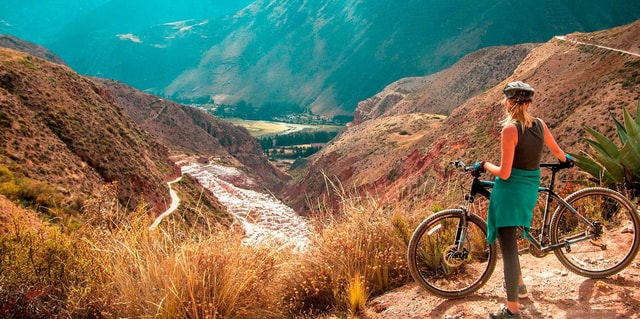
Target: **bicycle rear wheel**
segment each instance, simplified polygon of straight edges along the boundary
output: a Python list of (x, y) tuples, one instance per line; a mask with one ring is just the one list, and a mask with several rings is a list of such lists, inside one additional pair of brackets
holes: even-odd
[(569, 241), (569, 249), (564, 248), (555, 250), (555, 254), (561, 263), (569, 270), (579, 275), (591, 278), (603, 278), (621, 271), (631, 263), (637, 254), (640, 241), (640, 235), (639, 231), (640, 223), (637, 212), (632, 203), (619, 193), (605, 188), (593, 187), (574, 192), (565, 201), (581, 215), (592, 223), (600, 224), (602, 230), (601, 235), (594, 238), (578, 241), (592, 234), (597, 231), (580, 219), (564, 206), (560, 206), (553, 216), (550, 224), (551, 239), (554, 244)]
[(464, 297), (480, 288), (490, 277), (496, 265), (497, 253), (495, 244), (489, 245), (486, 240), (486, 224), (478, 215), (470, 214), (467, 219), (466, 236), (463, 240), (462, 251), (457, 250), (455, 243), (456, 235), (461, 229), (464, 212), (460, 209), (449, 209), (437, 213), (424, 220), (417, 228), (413, 234), (408, 246), (408, 260), (410, 272), (414, 280), (430, 292), (443, 298), (452, 299)]

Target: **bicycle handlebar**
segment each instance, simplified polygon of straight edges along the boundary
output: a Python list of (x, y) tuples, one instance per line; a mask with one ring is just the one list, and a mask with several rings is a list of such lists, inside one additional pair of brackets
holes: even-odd
[(472, 171), (473, 170), (473, 166), (469, 166), (464, 163), (459, 157), (458, 159), (452, 162), (456, 168), (458, 168), (463, 171), (468, 172)]
[[(569, 165), (565, 162), (566, 163), (560, 162), (556, 163), (540, 163), (540, 168), (547, 168), (553, 171), (558, 171), (564, 169), (570, 168), (574, 165)], [(465, 172), (469, 172), (473, 171), (473, 167), (472, 165), (468, 165), (463, 162), (462, 159), (458, 158), (458, 159), (452, 162), (456, 168), (458, 168), (463, 171)]]

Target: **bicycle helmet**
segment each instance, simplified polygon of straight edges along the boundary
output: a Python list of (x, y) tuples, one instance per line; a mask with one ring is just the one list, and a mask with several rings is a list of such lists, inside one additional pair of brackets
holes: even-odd
[(513, 99), (517, 102), (531, 102), (535, 91), (530, 85), (521, 81), (514, 81), (516, 82), (511, 82), (506, 85), (503, 90), (504, 95), (509, 99)]

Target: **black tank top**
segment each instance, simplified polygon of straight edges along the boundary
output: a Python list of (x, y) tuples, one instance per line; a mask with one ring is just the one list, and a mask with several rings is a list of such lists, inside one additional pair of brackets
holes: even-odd
[(520, 122), (515, 122), (518, 133), (518, 142), (515, 148), (514, 158), (512, 167), (514, 168), (526, 170), (534, 170), (538, 169), (541, 161), (543, 146), (544, 148), (544, 130), (539, 118), (537, 118), (532, 122), (532, 127), (522, 130), (522, 126)]

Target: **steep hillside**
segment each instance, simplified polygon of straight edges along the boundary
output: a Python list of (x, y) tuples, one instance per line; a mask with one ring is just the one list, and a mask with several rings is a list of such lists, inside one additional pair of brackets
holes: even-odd
[[(419, 131), (407, 131), (418, 137), (397, 151), (393, 149), (377, 152), (383, 144), (377, 142), (398, 135), (392, 124), (398, 121), (397, 117), (377, 118), (374, 126), (366, 123), (350, 127), (331, 144), (339, 146), (340, 150), (329, 147), (315, 155), (301, 177), (290, 189), (287, 196), (292, 205), (300, 210), (304, 209), (305, 197), (320, 198), (327, 195), (327, 190), (323, 185), (323, 176), (339, 179), (344, 187), (370, 191), (386, 201), (394, 201), (413, 196), (425, 186), (430, 189), (438, 184), (432, 181), (424, 182), (430, 178), (441, 178), (447, 162), (458, 157), (471, 161), (482, 159), (498, 161), (500, 127), (497, 122), (505, 116), (499, 102), (502, 98), (501, 88), (509, 81), (521, 80), (532, 84), (537, 89), (532, 113), (544, 118), (565, 150), (572, 152), (579, 152), (585, 149), (583, 125), (588, 125), (612, 136), (616, 131), (609, 117), (610, 112), (620, 118), (623, 107), (632, 111), (640, 96), (640, 20), (632, 24), (592, 34), (575, 33), (568, 35), (565, 39), (555, 38), (533, 49), (508, 78), (486, 91), (469, 99), (453, 110), (448, 118), (437, 128), (429, 126)], [(367, 144), (352, 138), (352, 134), (372, 137)], [(449, 74), (454, 84), (470, 74), (465, 71), (458, 76)], [(364, 157), (342, 156), (336, 154), (369, 154)], [(371, 176), (367, 179), (352, 178), (353, 176)], [(590, 43), (591, 39), (603, 48)], [(362, 164), (365, 157), (368, 166)], [(576, 43), (580, 40), (586, 43)]]
[(234, 125), (195, 108), (163, 99), (147, 94), (116, 81), (104, 79), (94, 79), (105, 86), (110, 94), (119, 105), (123, 106), (127, 114), (141, 127), (154, 135), (175, 154), (184, 154), (205, 157), (212, 157), (221, 159), (229, 165), (241, 168), (247, 174), (261, 181), (262, 187), (271, 191), (279, 191), (288, 177), (272, 165), (263, 154), (258, 140), (251, 136), (245, 128)]
[[(586, 136), (582, 126), (588, 125), (612, 137), (615, 133), (615, 127), (609, 116), (611, 114), (621, 120), (623, 107), (634, 113), (636, 103), (640, 100), (640, 19), (632, 24), (595, 33), (575, 33), (552, 39), (544, 45), (534, 49), (516, 70), (512, 76), (499, 85), (457, 107), (439, 133), (454, 138), (467, 150), (466, 154), (477, 157), (486, 152), (487, 147), (498, 150), (497, 140), (500, 129), (494, 124), (503, 117), (502, 106), (497, 103), (501, 98), (501, 89), (507, 81), (521, 80), (529, 83), (537, 89), (532, 111), (534, 115), (542, 117), (553, 131), (556, 138), (568, 151), (578, 152), (587, 148), (581, 139)], [(482, 137), (488, 130), (496, 140), (486, 145), (482, 143)], [(600, 39), (591, 43), (592, 37)]]
[(332, 194), (336, 189), (326, 186), (334, 183), (338, 188), (343, 186), (348, 190), (367, 188), (372, 194), (381, 195), (388, 191), (389, 184), (403, 175), (404, 166), (403, 161), (409, 158), (422, 157), (417, 147), (422, 140), (428, 137), (446, 120), (446, 116), (421, 113), (412, 113), (369, 120), (359, 125), (352, 126), (331, 142), (316, 155), (312, 157), (305, 171), (293, 174), (301, 177), (286, 190), (287, 203), (301, 214), (307, 213), (310, 205), (316, 205), (326, 200), (330, 203), (335, 202), (338, 198), (322, 198), (328, 194)]
[(120, 202), (125, 205), (136, 206), (142, 197), (158, 212), (165, 209), (169, 198), (165, 181), (178, 172), (168, 157), (168, 151), (151, 136), (137, 126), (111, 97), (105, 88), (77, 74), (65, 66), (53, 63), (13, 50), (0, 48), (0, 164), (8, 169), (13, 175), (44, 183), (54, 188), (65, 197), (68, 206), (77, 205), (106, 183), (117, 182)]
[(54, 53), (47, 49), (34, 43), (24, 41), (13, 36), (0, 34), (0, 47), (3, 47), (19, 51), (28, 53), (31, 55), (59, 64), (65, 64), (63, 60), (58, 56)]
[(578, 31), (592, 31), (628, 23), (636, 19), (640, 13), (640, 5), (631, 1), (583, 1), (578, 5), (549, 0), (533, 2), (519, 2), (515, 1), (491, 2), (466, 0), (453, 3), (436, 0), (410, 0), (395, 2), (351, 0), (341, 1), (257, 0), (232, 18), (207, 25), (209, 46), (195, 65), (190, 66), (163, 91), (168, 96), (183, 98), (212, 98), (219, 103), (234, 103), (242, 99), (258, 107), (268, 103), (296, 104), (323, 115), (351, 114), (359, 102), (375, 94), (390, 83), (404, 77), (433, 73), (450, 66), (463, 56), (484, 47), (548, 41), (554, 34)]
[(449, 68), (437, 73), (424, 77), (405, 78), (395, 82), (388, 86), (381, 92), (370, 98), (360, 102), (354, 113), (354, 125), (369, 119), (393, 115), (413, 113), (425, 113), (450, 114), (452, 110), (468, 99), (496, 85), (513, 73), (515, 69), (536, 45), (532, 44), (524, 44), (511, 47), (493, 47), (479, 50), (464, 57)]
[(75, 70), (81, 74), (114, 79), (153, 94), (171, 96), (181, 100), (194, 99), (202, 101), (213, 97), (216, 102), (231, 104), (243, 100), (255, 107), (279, 105), (282, 109), (295, 105), (325, 115), (350, 115), (359, 103), (400, 78), (434, 73), (450, 66), (465, 55), (484, 47), (544, 42), (556, 34), (577, 31), (587, 32), (629, 23), (640, 15), (640, 2), (626, 0), (540, 1), (474, 1), (408, 0), (396, 2), (351, 0), (304, 1), (298, 0), (175, 1), (169, 0), (102, 0), (39, 2), (35, 1), (3, 0), (0, 4), (0, 32), (38, 43), (56, 52)]

